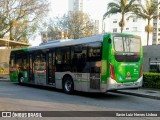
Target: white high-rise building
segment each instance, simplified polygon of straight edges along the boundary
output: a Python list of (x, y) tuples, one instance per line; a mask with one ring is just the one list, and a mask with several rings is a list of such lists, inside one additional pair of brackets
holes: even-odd
[(83, 11), (83, 0), (69, 0), (69, 11)]
[[(145, 27), (147, 24), (147, 20), (140, 19), (135, 16), (136, 17), (130, 17), (129, 19), (129, 15), (127, 16), (126, 14), (125, 19), (125, 26), (123, 31), (124, 33), (128, 33), (135, 34), (141, 36), (142, 41), (142, 45), (147, 45), (147, 33), (145, 31)], [(117, 14), (109, 17), (106, 17), (105, 22), (104, 20), (105, 24), (105, 31), (107, 32), (111, 32), (116, 33), (116, 32), (120, 33), (121, 31), (121, 27), (120, 29), (119, 23), (121, 19), (121, 14)], [(150, 33), (149, 38), (149, 45), (152, 45), (152, 33)], [(143, 5), (145, 4), (145, 0), (138, 0), (136, 1)], [(153, 21), (152, 19), (151, 24), (152, 26)]]
[(99, 34), (99, 20), (95, 20), (94, 23), (94, 27), (95, 25), (94, 30), (94, 34), (96, 34), (94, 35)]
[[(160, 18), (157, 18), (153, 19), (153, 43), (151, 44), (160, 44)], [(158, 11), (157, 9), (156, 15), (159, 15), (160, 11), (160, 4), (158, 7)], [(160, 1), (160, 0), (156, 0), (154, 1), (158, 4)]]

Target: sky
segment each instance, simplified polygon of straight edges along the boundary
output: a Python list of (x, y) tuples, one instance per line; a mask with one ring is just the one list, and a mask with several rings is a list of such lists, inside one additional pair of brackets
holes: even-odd
[[(88, 13), (89, 15), (90, 13), (90, 17), (94, 19), (102, 19), (102, 17), (106, 10), (107, 6), (107, 4), (108, 0), (84, 0), (84, 4), (83, 9), (84, 7), (84, 12)], [(61, 16), (65, 13), (67, 13), (68, 9), (68, 1), (70, 0), (50, 0), (51, 4), (51, 11), (49, 15), (49, 16), (53, 17), (52, 16), (54, 17), (55, 16)]]
[[(101, 24), (102, 18), (104, 13), (106, 12), (107, 8), (107, 6), (108, 0), (84, 0), (84, 13), (85, 11), (89, 15), (91, 19), (99, 20), (100, 22), (100, 26)], [(64, 14), (68, 12), (68, 1), (70, 0), (50, 0), (48, 1), (52, 4), (50, 4), (50, 11), (48, 15), (48, 18), (53, 18), (59, 16), (59, 17), (64, 15)], [(41, 38), (38, 34), (36, 38), (34, 39), (36, 40), (30, 40), (30, 43), (34, 46), (36, 46), (40, 44), (41, 42)]]

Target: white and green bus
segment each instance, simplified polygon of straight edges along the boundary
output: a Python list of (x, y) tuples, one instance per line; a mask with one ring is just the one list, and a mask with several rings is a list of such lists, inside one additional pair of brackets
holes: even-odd
[(11, 51), (10, 60), (10, 80), (13, 82), (18, 82), (21, 84), (34, 84), (38, 85), (54, 87), (59, 89), (63, 89), (65, 93), (72, 94), (74, 90), (78, 91), (91, 92), (105, 92), (113, 90), (125, 89), (138, 88), (142, 86), (142, 80), (143, 76), (142, 71), (142, 65), (143, 53), (141, 43), (141, 38), (137, 36), (130, 34), (126, 34), (122, 33), (118, 34), (107, 33), (107, 34), (100, 35), (84, 38), (68, 40), (57, 40), (44, 43), (38, 46), (25, 48), (20, 49)]

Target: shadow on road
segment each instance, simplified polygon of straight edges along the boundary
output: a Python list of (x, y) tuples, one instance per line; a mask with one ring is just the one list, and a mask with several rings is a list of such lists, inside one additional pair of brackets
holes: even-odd
[[(103, 93), (91, 93), (87, 92), (73, 91), (75, 92), (71, 95), (76, 96), (78, 96), (90, 98), (94, 99), (105, 100), (120, 99), (118, 100), (122, 99), (125, 99), (125, 95), (115, 93), (111, 92)], [(38, 85), (26, 84), (21, 85), (17, 83), (13, 83), (18, 86), (22, 86), (34, 88), (42, 90), (52, 91), (55, 92), (64, 94), (66, 93), (64, 93), (62, 89), (57, 89), (53, 87), (49, 87), (43, 86)], [(68, 94), (65, 95), (67, 95), (71, 96)]]

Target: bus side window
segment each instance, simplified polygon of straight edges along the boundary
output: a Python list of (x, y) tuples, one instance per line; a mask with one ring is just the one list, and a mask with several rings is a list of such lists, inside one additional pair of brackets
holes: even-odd
[(69, 47), (65, 47), (67, 48), (58, 48), (56, 51), (56, 64), (69, 64), (70, 62), (70, 51)]
[(15, 56), (11, 56), (10, 60), (11, 58), (10, 62), (10, 66), (13, 67), (15, 66)]
[(70, 65), (70, 47), (66, 47), (62, 48), (57, 48), (56, 51), (56, 71), (62, 72), (66, 71), (70, 71), (71, 66)]
[(27, 70), (28, 65), (27, 64), (27, 59), (28, 58), (24, 57), (23, 62), (23, 69), (26, 70)]
[(16, 57), (16, 66), (17, 70), (23, 69), (22, 68), (22, 62), (23, 56), (22, 58), (21, 54), (18, 54)]
[(79, 45), (77, 46), (73, 46), (71, 49), (71, 61), (72, 71), (75, 72), (85, 72), (84, 69), (86, 65), (87, 54), (86, 56), (87, 52), (87, 48), (86, 45)]
[(101, 59), (101, 48), (102, 44), (100, 42), (96, 42), (94, 43), (88, 44), (88, 61), (100, 61)]

